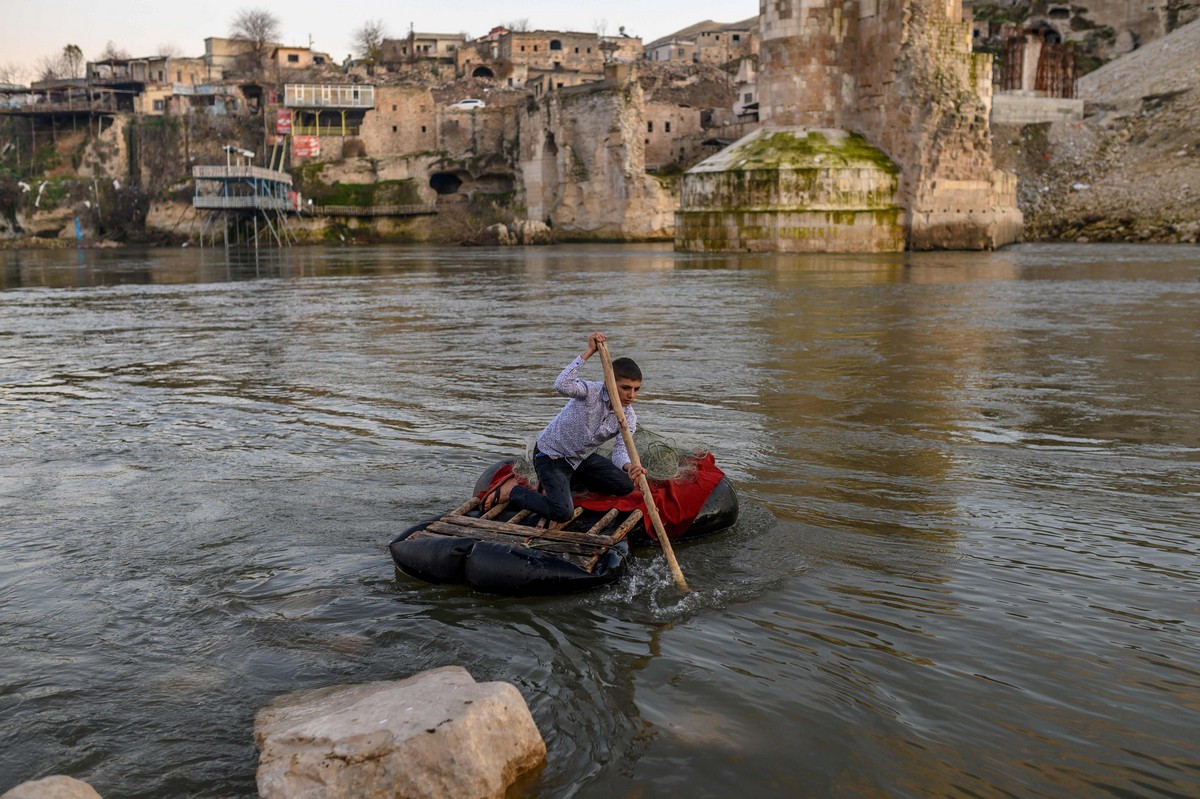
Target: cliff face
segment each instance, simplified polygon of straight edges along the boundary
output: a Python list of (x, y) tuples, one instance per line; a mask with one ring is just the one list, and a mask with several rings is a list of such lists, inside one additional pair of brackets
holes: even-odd
[(120, 114), (107, 117), (100, 131), (94, 129), (95, 122), (49, 137), (42, 131), (36, 155), (44, 167), (40, 175), (19, 181), (0, 176), (0, 236), (45, 243), (76, 240), (76, 218), (85, 239), (116, 241), (164, 241), (186, 239), (191, 219), (191, 164), (225, 162), (222, 146), (230, 141), (262, 152), (262, 119), (207, 116), (152, 116)]
[(642, 90), (635, 75), (622, 71), (604, 82), (558, 90), (525, 112), (520, 121), (520, 149), (519, 172), (529, 219), (547, 221), (560, 239), (626, 240), (671, 239), (678, 196), (655, 177), (645, 174), (644, 118)]

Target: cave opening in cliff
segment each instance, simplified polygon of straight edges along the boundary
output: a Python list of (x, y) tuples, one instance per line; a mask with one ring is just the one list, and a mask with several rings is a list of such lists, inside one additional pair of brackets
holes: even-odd
[(478, 66), (472, 73), (472, 77), (481, 78), (494, 78), (495, 74), (493, 70), (485, 66)]
[(463, 184), (462, 179), (457, 175), (451, 172), (439, 172), (431, 175), (429, 185), (433, 189), (440, 195), (448, 195), (457, 193)]

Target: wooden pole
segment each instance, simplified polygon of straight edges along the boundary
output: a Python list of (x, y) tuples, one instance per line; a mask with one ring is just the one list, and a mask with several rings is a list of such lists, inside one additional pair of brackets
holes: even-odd
[[(600, 341), (597, 348), (603, 365), (605, 384), (609, 394), (613, 410), (631, 462), (636, 467), (642, 467), (619, 395), (616, 380), (606, 342)], [(690, 589), (676, 559), (670, 540), (665, 531), (655, 503), (645, 474), (641, 474), (638, 479), (638, 486), (643, 496), (648, 515), (667, 560), (676, 583), (680, 590), (687, 593)]]

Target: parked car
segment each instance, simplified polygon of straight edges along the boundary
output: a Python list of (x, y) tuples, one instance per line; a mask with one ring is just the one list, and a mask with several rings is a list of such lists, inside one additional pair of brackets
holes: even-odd
[(455, 110), (474, 110), (486, 107), (486, 103), (480, 99), (468, 98), (459, 101), (450, 105), (449, 108)]

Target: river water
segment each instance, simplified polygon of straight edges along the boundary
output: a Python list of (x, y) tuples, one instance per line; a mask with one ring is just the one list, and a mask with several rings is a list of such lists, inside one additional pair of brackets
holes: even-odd
[[(539, 249), (319, 248), (227, 256), (220, 250), (0, 252), (0, 789), (59, 772), (90, 781), (106, 798), (254, 795), (253, 715), (277, 696), (304, 688), (402, 678), (432, 667), (461, 663), (479, 680), (509, 680), (522, 692), (550, 749), (546, 768), (520, 792), (530, 797), (929, 797), (1200, 796), (1200, 249), (1140, 246), (1024, 245), (997, 252), (814, 257), (681, 255), (659, 246), (563, 246)], [(741, 493), (742, 518), (732, 531), (676, 549), (694, 593), (679, 595), (658, 552), (641, 551), (623, 582), (585, 595), (533, 599), (496, 598), (396, 577), (385, 546), (403, 526), (460, 503), (486, 465), (519, 449), (560, 406), (550, 384), (595, 328), (643, 366), (640, 423), (662, 434), (706, 442)]]

